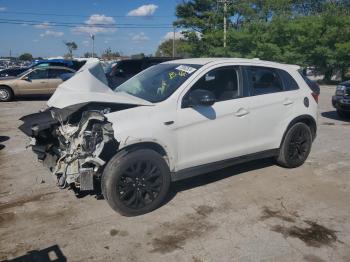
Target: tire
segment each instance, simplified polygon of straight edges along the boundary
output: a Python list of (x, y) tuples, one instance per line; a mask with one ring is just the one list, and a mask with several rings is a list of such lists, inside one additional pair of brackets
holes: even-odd
[(111, 159), (104, 170), (102, 177), (102, 192), (109, 205), (116, 211), (125, 216), (135, 216), (144, 214), (152, 211), (160, 206), (166, 198), (170, 185), (170, 171), (167, 164), (161, 155), (154, 151), (149, 149), (140, 149), (129, 152), (119, 152)]
[(4, 86), (0, 86), (0, 102), (8, 102), (12, 100), (14, 95), (13, 96), (13, 92), (10, 87)]
[(350, 113), (340, 110), (337, 110), (337, 113), (340, 118), (349, 118), (350, 117)]
[(312, 140), (312, 133), (310, 127), (304, 123), (299, 122), (293, 125), (287, 132), (280, 148), (279, 157), (278, 155), (277, 161), (281, 166), (289, 168), (294, 168), (300, 166), (304, 163), (308, 156), (311, 150)]

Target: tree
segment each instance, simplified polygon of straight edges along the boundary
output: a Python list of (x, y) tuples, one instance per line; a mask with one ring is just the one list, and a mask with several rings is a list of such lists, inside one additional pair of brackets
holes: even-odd
[[(324, 75), (324, 80), (329, 81), (334, 73), (340, 73), (344, 76), (350, 65), (349, 53), (350, 43), (350, 2), (346, 0), (256, 0), (251, 1), (241, 0), (231, 1), (227, 11), (228, 24), (227, 33), (227, 47), (223, 49), (223, 5), (214, 0), (188, 0), (177, 5), (176, 11), (177, 19), (174, 23), (175, 26), (180, 26), (187, 29), (186, 50), (190, 56), (198, 57), (209, 56), (224, 56), (253, 58), (258, 57), (262, 59), (286, 63), (298, 64), (304, 67), (311, 66)], [(166, 49), (169, 54), (170, 43), (165, 43), (158, 48), (159, 52)], [(201, 32), (200, 38), (193, 32)]]
[[(191, 48), (187, 41), (183, 39), (178, 39), (176, 40), (175, 41), (175, 49), (176, 53), (175, 56), (178, 57), (189, 57), (191, 52)], [(162, 57), (171, 57), (173, 54), (173, 41), (174, 40), (170, 39), (163, 42), (159, 45), (157, 50), (155, 56)]]
[(109, 60), (115, 60), (119, 58), (120, 57), (120, 53), (118, 52), (112, 52), (112, 50), (109, 46), (102, 54), (102, 59)]
[(95, 58), (98, 57), (96, 53), (92, 54), (92, 52), (85, 52), (84, 54), (84, 58), (88, 58), (95, 57)]
[(71, 59), (73, 58), (73, 50), (77, 50), (78, 46), (77, 45), (74, 41), (70, 42), (64, 42), (64, 43), (66, 46), (68, 50), (68, 52), (67, 56)]
[(28, 61), (34, 60), (33, 59), (33, 58), (32, 54), (28, 53), (24, 53), (19, 56), (19, 60)]

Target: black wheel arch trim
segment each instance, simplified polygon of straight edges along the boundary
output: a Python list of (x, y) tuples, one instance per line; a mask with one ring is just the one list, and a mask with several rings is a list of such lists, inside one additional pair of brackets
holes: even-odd
[(292, 120), (289, 124), (284, 132), (280, 145), (280, 149), (288, 131), (294, 124), (299, 123), (299, 122), (304, 123), (310, 127), (312, 135), (312, 139), (313, 141), (316, 137), (317, 131), (317, 127), (316, 120), (310, 115), (300, 115)]
[(163, 157), (169, 168), (170, 170), (170, 162), (168, 153), (163, 146), (156, 142), (148, 142), (144, 141), (146, 142), (140, 142), (131, 144), (119, 149), (117, 153), (122, 152), (130, 153), (130, 152), (141, 149), (149, 149), (154, 151), (161, 155)]

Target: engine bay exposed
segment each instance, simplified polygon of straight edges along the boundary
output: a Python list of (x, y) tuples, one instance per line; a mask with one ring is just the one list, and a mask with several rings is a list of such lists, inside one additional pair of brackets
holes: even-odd
[(112, 123), (108, 122), (104, 114), (133, 107), (133, 105), (107, 104), (100, 103), (96, 104), (91, 103), (78, 105), (61, 109), (53, 108), (49, 108), (41, 112), (25, 116), (20, 119), (25, 123), (19, 129), (32, 138), (30, 145), (40, 161), (53, 173), (57, 181), (57, 185), (61, 188), (71, 187), (75, 192), (94, 190), (95, 181), (100, 179), (105, 165), (108, 161), (118, 150), (118, 143), (115, 138)]

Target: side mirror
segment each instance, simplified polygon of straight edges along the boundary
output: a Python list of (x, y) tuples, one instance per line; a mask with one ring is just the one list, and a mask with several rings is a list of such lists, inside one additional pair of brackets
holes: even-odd
[(192, 91), (188, 96), (186, 106), (192, 107), (197, 106), (212, 106), (216, 101), (215, 95), (211, 92), (207, 90), (199, 89)]
[(31, 80), (29, 76), (26, 76), (22, 78), (22, 80), (29, 81), (30, 83)]

